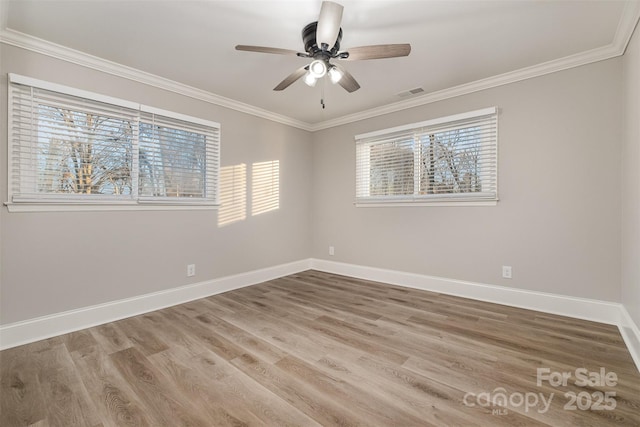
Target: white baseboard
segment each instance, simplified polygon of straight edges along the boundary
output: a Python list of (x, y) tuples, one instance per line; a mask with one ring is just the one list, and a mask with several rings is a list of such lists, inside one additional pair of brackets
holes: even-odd
[(316, 259), (306, 259), (298, 261), (211, 280), (158, 292), (68, 311), (0, 326), (0, 349), (5, 349), (102, 324), (141, 314), (270, 280), (311, 269), (406, 287), (506, 305), (614, 325), (618, 326), (636, 366), (640, 372), (640, 330), (622, 304), (590, 299), (539, 292), (404, 272)]
[(621, 321), (618, 327), (629, 351), (639, 371), (640, 371), (640, 328), (635, 323), (624, 306), (625, 305), (621, 305)]
[(597, 300), (512, 288), (404, 272), (316, 259), (311, 259), (311, 269), (390, 284), (500, 304), (570, 317), (619, 326), (618, 327), (638, 370), (640, 371), (640, 331), (622, 304)]
[(322, 271), (391, 284), (500, 304), (528, 309), (615, 325), (619, 324), (620, 318), (619, 304), (610, 302), (532, 291), (438, 277), (343, 263), (314, 259), (311, 264), (311, 268)]
[(188, 285), (157, 292), (72, 310), (0, 326), (0, 349), (5, 349), (102, 324), (145, 313), (235, 289), (255, 284), (307, 270), (311, 267), (309, 259), (298, 261)]

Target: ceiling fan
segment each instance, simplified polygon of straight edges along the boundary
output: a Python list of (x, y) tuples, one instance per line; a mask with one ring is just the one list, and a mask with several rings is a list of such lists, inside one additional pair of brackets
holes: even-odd
[(315, 86), (318, 80), (328, 75), (333, 84), (337, 83), (350, 93), (357, 90), (361, 87), (351, 74), (341, 66), (331, 63), (330, 59), (347, 60), (359, 60), (378, 59), (408, 56), (411, 50), (410, 44), (392, 44), (364, 46), (352, 48), (347, 51), (340, 51), (340, 44), (342, 37), (341, 23), (343, 10), (343, 6), (332, 1), (323, 1), (318, 20), (307, 25), (302, 31), (302, 36), (305, 52), (297, 52), (293, 50), (258, 46), (242, 45), (237, 45), (235, 50), (287, 55), (294, 55), (299, 57), (314, 59), (311, 63), (296, 70), (288, 76), (273, 89), (277, 92), (285, 89), (305, 75), (305, 83), (310, 86)]

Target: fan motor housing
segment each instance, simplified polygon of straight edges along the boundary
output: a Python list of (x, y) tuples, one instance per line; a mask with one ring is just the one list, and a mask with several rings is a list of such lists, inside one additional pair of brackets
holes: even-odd
[[(318, 21), (311, 23), (304, 27), (302, 31), (302, 37), (304, 45), (305, 50), (310, 56), (315, 58), (319, 52), (323, 52), (321, 48), (317, 46), (316, 35)], [(342, 36), (342, 29), (340, 28), (336, 41), (332, 49), (328, 52), (330, 57), (335, 57), (340, 49), (340, 43)]]

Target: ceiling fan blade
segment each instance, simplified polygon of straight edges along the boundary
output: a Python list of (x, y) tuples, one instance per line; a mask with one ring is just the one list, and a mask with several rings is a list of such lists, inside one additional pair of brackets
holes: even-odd
[(316, 42), (318, 46), (322, 48), (323, 43), (327, 45), (326, 49), (331, 50), (337, 40), (341, 24), (343, 9), (342, 5), (329, 1), (323, 1), (320, 12), (316, 32)]
[(348, 49), (348, 57), (344, 60), (361, 60), (378, 59), (408, 56), (411, 51), (411, 44), (387, 44), (385, 45), (376, 45), (356, 47)]
[(293, 50), (277, 48), (257, 46), (243, 45), (237, 45), (234, 49), (241, 51), (246, 51), (255, 52), (276, 54), (287, 55), (291, 55), (295, 56), (299, 53)]
[(275, 91), (280, 91), (285, 89), (306, 74), (309, 65), (301, 67), (288, 76), (273, 89)]
[(342, 78), (337, 83), (350, 93), (354, 92), (360, 88), (360, 86), (353, 76), (347, 71), (343, 68), (338, 65), (334, 64), (332, 65), (337, 68), (342, 74)]

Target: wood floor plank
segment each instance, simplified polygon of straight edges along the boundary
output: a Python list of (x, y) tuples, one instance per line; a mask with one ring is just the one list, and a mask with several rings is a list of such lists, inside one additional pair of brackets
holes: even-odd
[[(213, 425), (316, 426), (317, 423), (258, 383), (240, 372), (230, 363), (213, 352), (207, 351), (200, 355), (190, 356), (186, 353), (177, 356), (170, 350), (150, 357), (152, 361), (170, 375), (179, 389), (189, 396), (209, 413), (208, 420)], [(209, 380), (216, 377), (215, 383)]]
[(136, 393), (116, 369), (107, 353), (94, 346), (81, 352), (76, 351), (71, 354), (77, 370), (86, 388), (93, 399), (97, 413), (106, 425), (131, 426), (145, 427), (154, 425), (155, 419), (146, 412), (145, 406), (138, 398)]
[(201, 321), (195, 320), (197, 316), (190, 318), (188, 317), (177, 324), (183, 333), (193, 336), (208, 349), (214, 352), (227, 360), (229, 360), (241, 355), (246, 351), (243, 348), (216, 332), (214, 328)]
[(41, 362), (39, 367), (38, 378), (43, 398), (47, 403), (47, 418), (50, 424), (73, 426), (91, 426), (100, 425), (101, 421), (97, 418), (95, 406), (80, 378), (79, 374), (65, 345), (60, 344), (40, 354)]
[[(418, 316), (412, 316), (408, 321), (422, 324), (479, 342), (490, 345), (503, 351), (513, 351), (529, 355), (534, 355), (549, 360), (565, 360), (577, 366), (582, 366), (586, 364), (585, 356), (591, 358), (597, 364), (607, 359), (608, 363), (618, 365), (618, 361), (610, 356), (603, 358), (600, 352), (594, 351), (587, 356), (582, 352), (571, 352), (571, 348), (578, 348), (582, 346), (561, 343), (557, 339), (555, 343), (548, 337), (541, 339), (535, 334), (514, 334), (511, 329), (506, 329), (503, 324), (500, 328), (489, 326), (488, 322), (483, 323), (478, 321), (474, 322), (466, 321), (462, 319), (441, 321), (435, 321), (431, 319), (425, 319)], [(597, 350), (597, 346), (592, 344), (592, 350)], [(511, 328), (518, 330), (517, 325)]]
[(151, 355), (167, 349), (170, 347), (158, 337), (159, 334), (157, 330), (148, 328), (146, 326), (143, 317), (133, 317), (116, 322), (116, 324), (123, 333), (135, 347), (141, 350), (146, 356)]
[(333, 396), (316, 393), (310, 385), (293, 377), (283, 370), (245, 354), (231, 361), (238, 369), (294, 406), (322, 425), (355, 426), (363, 424), (359, 417), (352, 410), (349, 406), (344, 406), (345, 402), (336, 401)]
[(350, 409), (362, 419), (369, 417), (376, 418), (382, 425), (418, 425), (422, 423), (422, 419), (382, 400), (382, 397), (368, 390), (344, 380), (336, 375), (331, 375), (318, 369), (314, 366), (292, 356), (288, 356), (276, 363), (279, 368), (312, 387), (318, 393), (331, 396), (335, 399), (345, 402), (349, 402)]
[[(537, 426), (640, 426), (640, 376), (617, 328), (613, 326), (316, 271), (307, 271), (233, 291), (0, 352), (0, 426), (10, 426), (228, 426)], [(576, 384), (578, 370), (616, 374), (614, 384)], [(569, 376), (566, 384), (537, 383), (539, 369)], [(516, 399), (535, 396), (549, 399), (549, 406), (526, 407)], [(591, 408), (606, 393), (610, 393), (616, 408)], [(576, 408), (566, 407), (571, 395), (581, 396)], [(513, 399), (502, 406), (491, 400), (500, 395)]]
[(38, 380), (37, 351), (29, 352), (29, 346), (21, 346), (0, 352), (0, 425), (8, 425), (17, 426), (30, 425), (46, 419), (46, 404), (41, 392)]
[(76, 351), (80, 350), (97, 345), (97, 342), (91, 333), (87, 330), (80, 330), (82, 331), (77, 331), (61, 336), (65, 345), (67, 349), (70, 353)]
[(274, 363), (287, 356), (286, 352), (277, 347), (272, 345), (253, 334), (241, 329), (230, 323), (211, 314), (206, 314), (195, 317), (196, 320), (212, 328), (223, 337), (236, 344), (251, 354), (255, 354), (262, 359), (270, 363)]
[(150, 313), (148, 313), (140, 317), (146, 328), (154, 330), (160, 338), (172, 348), (178, 347), (188, 352), (192, 355), (200, 354), (206, 350), (206, 346), (193, 335), (185, 333), (178, 325), (184, 321), (189, 321), (172, 310), (167, 309)]
[(110, 354), (110, 358), (123, 377), (125, 378), (147, 409), (147, 413), (157, 419), (153, 424), (160, 425), (187, 426), (206, 425), (207, 421), (198, 412), (188, 399), (188, 397), (177, 393), (172, 385), (146, 358), (142, 352), (132, 347)]
[(353, 383), (364, 385), (375, 394), (381, 395), (387, 404), (391, 404), (395, 407), (413, 414), (421, 419), (425, 424), (434, 425), (457, 426), (480, 426), (489, 424), (495, 426), (510, 426), (515, 425), (514, 421), (526, 424), (523, 417), (509, 419), (501, 417), (496, 418), (490, 415), (490, 411), (477, 407), (467, 412), (460, 411), (460, 404), (456, 402), (449, 402), (449, 398), (445, 395), (434, 397), (433, 392), (426, 396), (421, 392), (429, 389), (423, 387), (418, 383), (409, 384), (404, 381), (389, 381), (384, 374), (377, 373), (367, 368), (360, 360), (364, 355), (342, 353), (338, 355), (328, 355), (319, 359), (316, 365), (324, 369), (332, 371)]
[(186, 397), (195, 406), (199, 408), (203, 418), (213, 425), (218, 426), (236, 426), (265, 425), (241, 403), (245, 399), (237, 400), (233, 398), (238, 394), (231, 394), (227, 380), (231, 375), (217, 379), (215, 386), (208, 382), (205, 376), (189, 365), (189, 358), (170, 350), (148, 357), (151, 362), (172, 381), (175, 391)]
[(124, 349), (131, 348), (133, 344), (120, 329), (117, 324), (117, 322), (101, 325), (88, 329), (94, 338), (107, 353), (113, 353)]
[(239, 313), (232, 316), (225, 315), (225, 320), (258, 336), (289, 354), (296, 355), (303, 358), (320, 355), (346, 348), (348, 348), (342, 344), (331, 340), (323, 336), (310, 336), (307, 331), (291, 321), (284, 318), (275, 318), (257, 313), (248, 312), (244, 313)]

